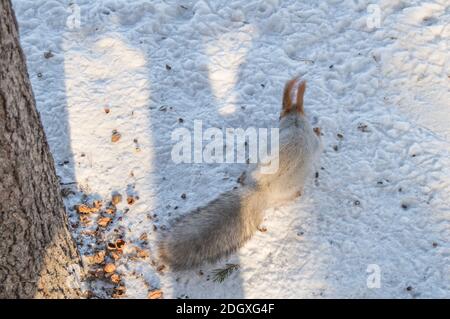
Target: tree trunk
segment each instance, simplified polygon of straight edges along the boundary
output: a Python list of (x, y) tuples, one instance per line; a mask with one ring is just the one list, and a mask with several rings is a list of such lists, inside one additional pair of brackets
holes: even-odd
[(20, 46), (16, 20), (9, 0), (0, 0), (0, 298), (73, 298), (82, 297), (77, 279), (81, 269), (79, 255), (67, 226), (67, 219), (53, 162), (36, 106), (29, 79), (23, 53)]

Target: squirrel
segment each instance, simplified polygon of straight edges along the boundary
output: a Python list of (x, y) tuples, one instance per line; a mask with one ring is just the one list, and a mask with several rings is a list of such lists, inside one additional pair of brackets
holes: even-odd
[(279, 168), (274, 174), (254, 174), (253, 182), (226, 192), (202, 207), (198, 208), (177, 220), (163, 236), (159, 244), (159, 255), (162, 261), (176, 271), (190, 269), (201, 265), (206, 262), (212, 263), (231, 254), (244, 245), (246, 241), (250, 239), (262, 221), (264, 210), (297, 198), (302, 194), (305, 181), (313, 169), (313, 163), (317, 161), (322, 149), (321, 133), (320, 128), (313, 128), (305, 116), (303, 104), (303, 98), (307, 82), (303, 81), (298, 85), (295, 104), (292, 100), (292, 92), (298, 81), (297, 77), (287, 82), (284, 89), (279, 127)]

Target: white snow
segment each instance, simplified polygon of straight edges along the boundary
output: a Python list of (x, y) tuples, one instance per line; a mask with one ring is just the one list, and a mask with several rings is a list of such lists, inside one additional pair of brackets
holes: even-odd
[[(78, 182), (72, 187), (77, 193), (66, 198), (71, 224), (78, 218), (71, 208), (82, 201), (81, 191), (90, 198), (109, 199), (112, 192), (138, 194), (139, 199), (117, 218), (103, 235), (107, 240), (121, 232), (128, 245), (144, 245), (138, 240), (142, 233), (148, 233), (151, 258), (141, 259), (123, 257), (117, 264), (130, 298), (145, 298), (149, 290), (161, 287), (165, 298), (256, 298), (328, 298), (332, 297), (409, 298), (450, 297), (450, 57), (450, 4), (447, 0), (321, 1), (272, 0), (164, 1), (13, 0), (34, 93), (61, 181), (65, 183)], [(283, 86), (286, 80), (299, 73), (308, 81), (305, 99), (307, 115), (323, 129), (326, 147), (318, 167), (319, 177), (311, 179), (302, 198), (287, 206), (269, 209), (264, 222), (267, 232), (258, 232), (246, 246), (227, 260), (195, 271), (181, 273), (157, 272), (156, 243), (160, 226), (167, 226), (171, 219), (209, 201), (236, 184), (236, 179), (247, 166), (240, 164), (176, 164), (171, 161), (171, 132), (178, 127), (193, 129), (193, 120), (202, 120), (204, 127), (274, 127), (277, 123)], [(211, 271), (229, 262), (242, 266), (221, 284), (211, 281)], [(92, 254), (96, 242), (81, 234), (81, 227), (72, 229), (83, 254)], [(368, 288), (367, 281), (373, 263), (381, 270), (381, 288)], [(369, 4), (379, 5), (380, 28), (368, 26)], [(66, 24), (72, 14), (70, 3), (80, 9), (80, 27)], [(113, 129), (122, 135), (118, 143), (110, 143)], [(99, 296), (108, 297), (101, 283), (96, 292)], [(55, 55), (47, 60), (43, 55), (50, 50)], [(128, 205), (122, 203), (119, 208), (122, 212)]]

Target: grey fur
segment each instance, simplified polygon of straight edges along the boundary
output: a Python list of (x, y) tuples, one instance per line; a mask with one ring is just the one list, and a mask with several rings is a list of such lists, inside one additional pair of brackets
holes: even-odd
[(312, 169), (312, 165), (319, 155), (322, 148), (320, 139), (304, 116), (296, 112), (291, 112), (280, 120), (279, 170), (273, 174), (264, 175), (257, 172), (252, 175), (254, 181), (246, 186), (228, 191), (206, 205), (201, 207), (177, 220), (160, 242), (160, 256), (165, 263), (171, 266), (172, 270), (182, 270), (192, 268), (207, 262), (214, 262), (234, 252), (244, 244), (253, 234), (262, 220), (264, 209), (294, 199), (302, 193), (305, 181)]
[(213, 262), (232, 253), (249, 239), (261, 221), (261, 213), (266, 206), (265, 199), (259, 196), (257, 191), (246, 188), (230, 190), (205, 206), (199, 208), (178, 220), (160, 244), (160, 254), (164, 262), (168, 263), (175, 271), (199, 266), (204, 262)]

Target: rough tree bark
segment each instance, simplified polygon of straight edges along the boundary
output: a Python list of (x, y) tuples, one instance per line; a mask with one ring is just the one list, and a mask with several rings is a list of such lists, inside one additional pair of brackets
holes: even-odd
[(16, 20), (9, 0), (0, 0), (0, 298), (74, 298), (81, 297), (81, 291), (72, 280), (76, 278), (77, 272), (80, 266), (80, 259), (75, 245), (67, 227), (67, 219), (62, 200), (53, 162), (35, 103), (26, 67), (24, 55), (20, 47)]

